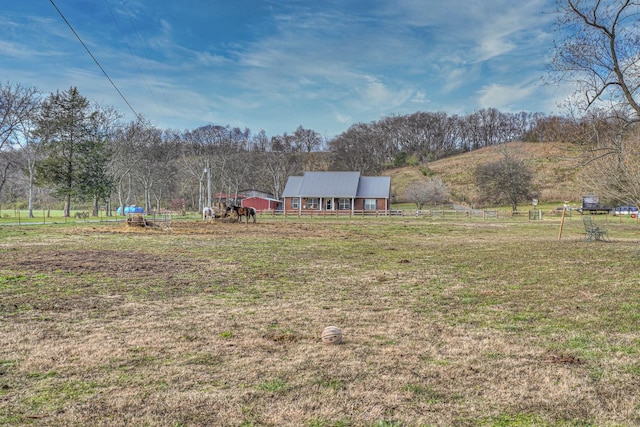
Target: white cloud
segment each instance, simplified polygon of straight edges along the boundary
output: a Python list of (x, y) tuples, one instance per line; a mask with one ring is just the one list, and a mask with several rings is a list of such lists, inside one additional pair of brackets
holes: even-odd
[(31, 56), (34, 52), (26, 46), (22, 44), (9, 42), (0, 40), (0, 55), (8, 57), (12, 57), (16, 58), (21, 57), (27, 57)]
[(513, 106), (519, 104), (524, 99), (525, 99), (533, 94), (535, 87), (531, 85), (515, 85), (511, 86), (496, 84), (491, 84), (481, 88), (479, 92), (479, 98), (478, 103), (484, 108), (493, 108), (509, 110), (513, 108)]
[(427, 96), (425, 92), (421, 91), (416, 91), (418, 92), (414, 93), (411, 99), (411, 102), (419, 104), (423, 104), (428, 102)]
[(209, 67), (214, 66), (218, 66), (231, 63), (229, 59), (223, 56), (213, 54), (209, 52), (198, 52), (194, 52), (194, 53), (198, 66)]
[(441, 77), (443, 82), (442, 87), (444, 93), (450, 93), (458, 89), (467, 83), (470, 79), (474, 78), (475, 71), (473, 71), (474, 67), (472, 66), (461, 66), (451, 69), (446, 69), (442, 72)]
[(373, 105), (382, 105), (393, 101), (395, 97), (393, 93), (388, 89), (384, 83), (372, 77), (367, 76), (363, 85), (358, 89), (365, 101)]
[[(438, 47), (444, 55), (450, 59), (452, 54), (468, 63), (488, 60), (508, 53), (528, 42), (532, 44), (537, 34), (546, 32), (551, 15), (543, 15), (542, 11), (553, 8), (553, 0), (530, 0), (526, 1), (494, 0), (487, 2), (470, 2), (466, 0), (449, 0), (445, 2), (432, 2), (427, 6), (423, 0), (396, 0), (385, 12), (411, 27), (428, 29), (438, 41)], [(464, 52), (464, 56), (456, 54), (460, 51)]]
[(335, 113), (335, 117), (338, 122), (342, 124), (351, 124), (353, 120), (351, 116), (347, 114), (337, 113)]

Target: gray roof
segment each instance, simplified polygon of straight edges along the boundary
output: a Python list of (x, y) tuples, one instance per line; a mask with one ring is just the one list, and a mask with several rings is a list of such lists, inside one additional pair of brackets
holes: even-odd
[(298, 197), (300, 188), (303, 180), (303, 176), (290, 176), (288, 179), (282, 194), (283, 197)]
[(390, 198), (390, 193), (391, 177), (387, 176), (379, 176), (377, 177), (361, 177), (359, 183), (356, 195), (357, 198)]
[(360, 177), (360, 172), (306, 172), (303, 177), (297, 176), (290, 176), (283, 192), (283, 197), (324, 197), (347, 198), (363, 198), (367, 197), (374, 198), (388, 198), (390, 190), (390, 177)]

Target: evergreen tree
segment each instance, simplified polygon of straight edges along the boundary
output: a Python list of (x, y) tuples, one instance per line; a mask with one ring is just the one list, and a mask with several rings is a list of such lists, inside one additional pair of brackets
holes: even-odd
[(64, 199), (64, 216), (70, 217), (71, 200), (81, 201), (94, 200), (94, 216), (97, 212), (98, 200), (107, 196), (111, 192), (112, 180), (106, 172), (110, 154), (106, 148), (107, 135), (104, 127), (105, 116), (100, 111), (92, 110), (87, 99), (81, 96), (77, 88), (71, 87), (68, 91), (51, 94), (43, 104), (41, 114), (37, 122), (37, 133), (42, 141), (45, 157), (36, 167), (36, 179), (41, 184), (51, 186), (56, 195)]

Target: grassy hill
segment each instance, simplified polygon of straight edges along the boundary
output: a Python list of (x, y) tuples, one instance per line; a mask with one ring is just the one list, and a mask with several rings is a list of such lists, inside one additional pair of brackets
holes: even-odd
[(407, 185), (416, 180), (426, 180), (430, 176), (439, 176), (449, 187), (454, 201), (479, 204), (478, 189), (475, 183), (475, 171), (477, 166), (500, 159), (506, 149), (511, 155), (525, 159), (535, 172), (534, 182), (539, 192), (540, 203), (569, 201), (576, 202), (580, 201), (583, 194), (593, 190), (583, 186), (580, 176), (583, 172), (575, 154), (571, 152), (566, 144), (554, 143), (529, 143), (515, 142), (498, 146), (488, 147), (417, 166), (394, 169), (384, 173), (392, 177), (392, 193), (400, 203), (404, 200), (404, 191)]

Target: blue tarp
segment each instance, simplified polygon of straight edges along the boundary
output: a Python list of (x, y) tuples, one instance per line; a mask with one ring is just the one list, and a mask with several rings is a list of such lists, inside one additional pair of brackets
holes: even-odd
[(144, 213), (144, 209), (135, 205), (132, 205), (124, 207), (124, 214), (122, 212), (122, 207), (118, 207), (116, 211), (118, 215), (124, 215), (131, 213)]

